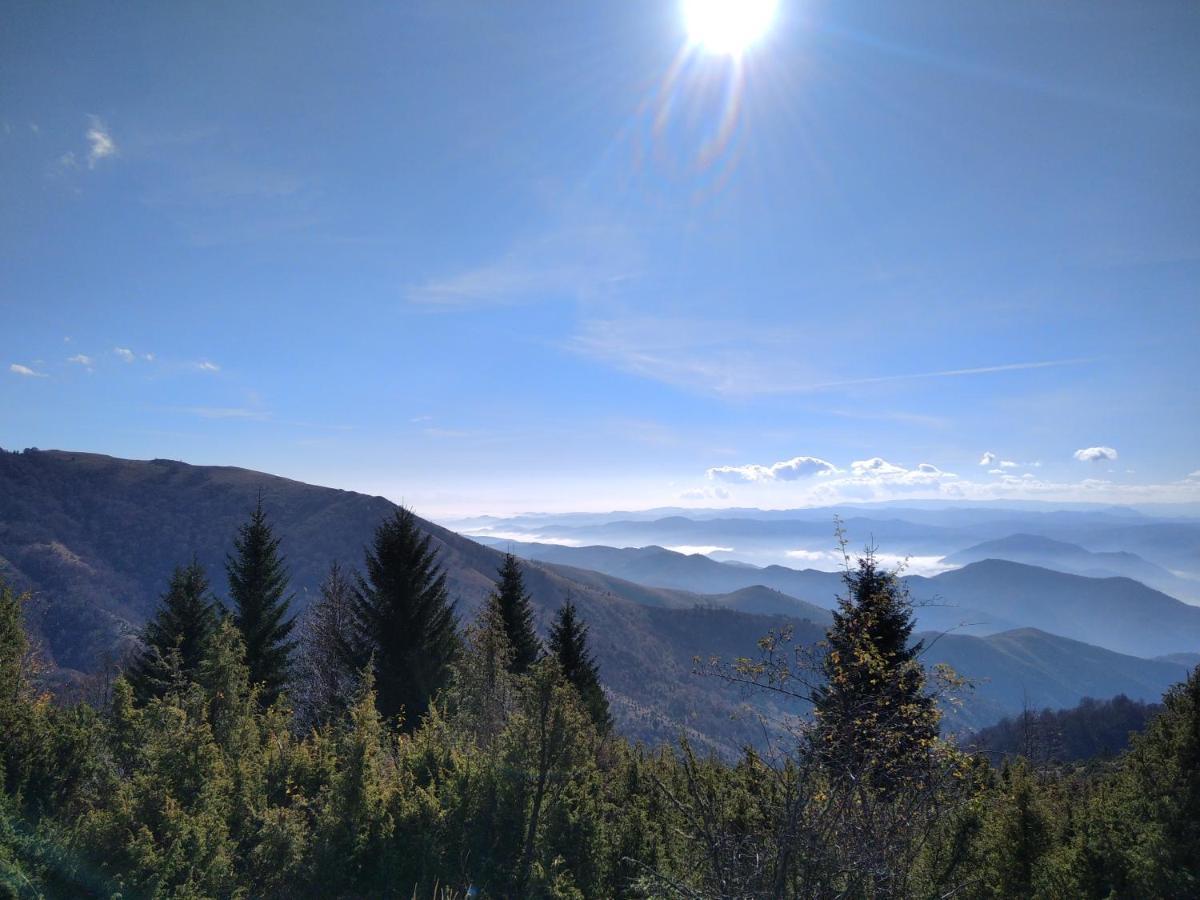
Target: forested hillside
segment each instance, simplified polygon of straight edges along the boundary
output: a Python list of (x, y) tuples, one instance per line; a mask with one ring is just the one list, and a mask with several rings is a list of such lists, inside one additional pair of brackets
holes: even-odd
[[(21, 619), (28, 602), (0, 583), (0, 895), (16, 898), (127, 897), (399, 898), (750, 898), (794, 900), (816, 897), (1189, 897), (1200, 883), (1200, 669), (1167, 693), (1161, 712), (1126, 753), (1102, 768), (1033, 770), (1022, 760), (998, 768), (939, 739), (939, 694), (954, 685), (950, 672), (927, 677), (913, 639), (912, 607), (901, 585), (868, 556), (851, 573), (827, 638), (831, 652), (812, 656), (787, 628), (773, 631), (751, 658), (709, 660), (709, 671), (752, 692), (806, 699), (815, 715), (804, 723), (767, 709), (780, 727), (763, 751), (746, 750), (734, 764), (696, 751), (687, 740), (655, 751), (632, 745), (611, 730), (585, 626), (569, 602), (560, 607), (544, 648), (533, 637), (529, 593), (510, 559), (477, 618), (456, 622), (432, 541), (402, 509), (377, 526), (364, 579), (351, 589), (331, 571), (315, 609), (321, 626), (301, 636), (296, 675), (275, 701), (250, 674), (269, 657), (248, 612), (281, 595), (270, 527), (256, 545), (242, 530), (234, 566), (248, 587), (227, 616), (218, 612), (198, 564), (176, 568), (134, 664), (87, 703), (46, 703)], [(305, 674), (319, 672), (334, 690), (315, 690)]]
[(1133, 735), (1142, 733), (1162, 710), (1161, 704), (1141, 702), (1119, 695), (1107, 700), (1085, 699), (1077, 706), (1067, 709), (1032, 708), (1015, 717), (1007, 717), (967, 738), (963, 745), (996, 759), (1020, 756), (1035, 762), (1076, 762), (1116, 756), (1127, 748)]
[[(217, 596), (227, 599), (224, 565), (238, 529), (260, 498), (280, 540), (298, 613), (311, 605), (331, 561), (358, 570), (375, 527), (396, 508), (389, 501), (235, 468), (193, 466), (162, 460), (144, 462), (57, 451), (0, 452), (0, 573), (18, 588), (35, 592), (27, 616), (61, 682), (76, 682), (127, 652), (167, 585), (174, 566), (194, 559), (212, 580)], [(649, 587), (593, 571), (552, 564), (524, 564), (535, 627), (544, 636), (554, 613), (569, 594), (592, 627), (593, 645), (618, 726), (629, 737), (671, 741), (684, 729), (701, 745), (734, 753), (743, 742), (762, 739), (754, 719), (736, 715), (746, 700), (737, 690), (693, 674), (695, 657), (750, 655), (763, 634), (788, 622), (804, 639), (815, 642), (830, 619), (827, 610), (760, 586), (724, 594), (718, 581), (711, 592)], [(947, 662), (978, 685), (951, 714), (955, 729), (978, 728), (1019, 710), (1029, 691), (1039, 705), (1071, 706), (1085, 696), (1126, 695), (1152, 701), (1187, 671), (1183, 663), (1137, 659), (1030, 631), (982, 638), (955, 634), (933, 644), (925, 663)], [(449, 593), (463, 617), (471, 618), (492, 589), (504, 554), (418, 518), (419, 528), (431, 536), (445, 568)], [(823, 606), (832, 605), (838, 577), (818, 572)], [(711, 564), (742, 579), (756, 571)], [(962, 609), (947, 611), (956, 622)]]

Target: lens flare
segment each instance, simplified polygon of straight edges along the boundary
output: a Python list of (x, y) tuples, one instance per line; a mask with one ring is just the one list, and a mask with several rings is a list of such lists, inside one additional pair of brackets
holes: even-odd
[(775, 16), (777, 0), (683, 0), (683, 11), (689, 38), (695, 44), (712, 53), (734, 56), (740, 55), (752, 44), (767, 32)]

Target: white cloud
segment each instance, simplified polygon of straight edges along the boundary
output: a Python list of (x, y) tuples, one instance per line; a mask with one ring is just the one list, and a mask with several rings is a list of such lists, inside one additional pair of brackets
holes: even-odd
[(852, 461), (851, 470), (855, 476), (889, 476), (903, 474), (906, 470), (899, 466), (894, 465), (879, 457), (874, 457), (866, 460)]
[(1003, 469), (1010, 469), (1019, 467), (1019, 463), (1011, 460), (1003, 460), (999, 462), (999, 466)]
[(100, 160), (117, 155), (118, 149), (116, 144), (109, 131), (101, 120), (95, 116), (89, 117), (90, 125), (86, 133), (86, 137), (89, 147), (87, 159), (89, 169), (94, 168)]
[(837, 473), (838, 469), (832, 464), (825, 460), (809, 456), (798, 456), (789, 460), (776, 463), (771, 467), (774, 477), (783, 480), (790, 481), (809, 476), (827, 476)]
[(131, 349), (120, 347), (115, 347), (113, 353), (119, 357), (123, 362), (132, 363), (136, 360), (136, 356)]
[(154, 362), (156, 358), (154, 353), (144, 353), (143, 358), (148, 362)]
[[(1151, 484), (1118, 483), (1102, 478), (1087, 478), (1076, 481), (1048, 481), (1029, 471), (1017, 474), (1012, 468), (995, 467), (987, 471), (988, 480), (968, 480), (926, 461), (910, 468), (877, 457), (852, 462), (847, 470), (835, 469), (827, 476), (791, 482), (772, 476), (772, 467), (755, 465), (718, 467), (707, 471), (710, 479), (742, 483), (736, 499), (741, 503), (753, 498), (763, 506), (821, 506), (849, 502), (866, 502), (905, 499), (990, 500), (1043, 499), (1048, 501), (1118, 503), (1161, 502), (1200, 502), (1200, 469), (1174, 482)], [(688, 499), (703, 499), (698, 492)]]
[(197, 369), (204, 372), (216, 372), (220, 371), (220, 366), (207, 360), (202, 360), (195, 365)]
[(1076, 450), (1073, 455), (1074, 459), (1084, 462), (1114, 461), (1118, 459), (1118, 453), (1114, 448), (1105, 446), (1096, 446)]
[(985, 451), (978, 463), (981, 466), (989, 466), (994, 464), (997, 459), (997, 455), (990, 451)]
[(94, 359), (91, 357), (84, 354), (77, 354), (68, 358), (67, 362), (78, 364), (87, 367), (91, 367), (94, 363)]
[(677, 545), (664, 547), (667, 550), (686, 555), (709, 555), (716, 552), (732, 552), (734, 548), (712, 545)]
[(734, 482), (756, 482), (777, 480), (794, 481), (801, 478), (815, 476), (828, 476), (839, 471), (833, 464), (818, 458), (807, 456), (798, 456), (791, 459), (775, 463), (770, 466), (751, 464), (739, 466), (721, 466), (708, 469), (706, 475), (711, 480), (720, 480)]
[(29, 367), (20, 364), (14, 363), (9, 366), (9, 371), (22, 377), (32, 377), (43, 378), (48, 376), (44, 373), (38, 372)]

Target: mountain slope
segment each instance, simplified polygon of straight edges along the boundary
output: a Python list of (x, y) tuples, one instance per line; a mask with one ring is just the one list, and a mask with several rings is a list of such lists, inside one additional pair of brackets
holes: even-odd
[(1123, 694), (1135, 700), (1157, 701), (1168, 687), (1186, 677), (1189, 668), (1170, 661), (1148, 660), (1114, 652), (1035, 629), (1023, 628), (984, 637), (923, 635), (931, 644), (923, 659), (928, 664), (945, 663), (976, 684), (957, 722), (969, 724), (985, 724), (1026, 707), (1059, 709), (1074, 706), (1084, 697), (1105, 698)]
[(1176, 652), (1188, 652), (1200, 647), (1200, 607), (1191, 606), (1128, 578), (1090, 578), (993, 558), (930, 578), (910, 577), (909, 584), (915, 599), (941, 599), (995, 617), (1128, 654), (1150, 657)]
[(1146, 560), (1136, 554), (1123, 551), (1092, 552), (1079, 545), (1042, 536), (1021, 533), (975, 545), (947, 556), (944, 562), (959, 566), (988, 559), (1002, 559), (1089, 577), (1124, 577), (1133, 579), (1177, 598), (1191, 601), (1200, 599), (1200, 581), (1181, 578), (1163, 567)]
[[(30, 615), (57, 664), (69, 670), (88, 670), (147, 618), (173, 566), (196, 555), (223, 594), (223, 562), (235, 532), (263, 490), (264, 505), (281, 538), (300, 608), (310, 601), (330, 559), (357, 566), (377, 523), (394, 508), (390, 501), (233, 468), (192, 466), (170, 461), (130, 461), (90, 454), (33, 451), (17, 454), (0, 452), (0, 575), (39, 594)], [(772, 628), (793, 624), (798, 641), (813, 642), (823, 636), (824, 611), (769, 588), (752, 584), (708, 594), (638, 585), (611, 575), (533, 561), (524, 566), (540, 629), (569, 592), (591, 626), (593, 642), (620, 729), (634, 738), (669, 740), (685, 728), (698, 743), (725, 751), (761, 736), (749, 721), (733, 720), (743, 697), (721, 683), (693, 675), (693, 657), (755, 655), (757, 639)], [(1183, 667), (1169, 662), (1110, 660), (1103, 651), (1066, 640), (1035, 665), (1029, 661), (1031, 652), (954, 634), (939, 641), (929, 661), (945, 659), (988, 685), (970, 705), (965, 721), (977, 726), (1018, 710), (1025, 683), (1041, 678), (1049, 687), (1039, 705), (1071, 705), (1084, 695), (1103, 696), (1105, 690), (1141, 697), (1183, 674)], [(431, 523), (421, 525), (433, 537), (462, 615), (470, 616), (491, 590), (502, 554)], [(816, 573), (823, 590), (836, 591), (836, 575)], [(758, 579), (767, 569), (726, 568)], [(809, 620), (795, 618), (793, 611), (808, 612)]]
[[(1193, 607), (1127, 578), (1093, 578), (1004, 560), (984, 560), (933, 577), (909, 576), (907, 580), (917, 605), (918, 627), (923, 630), (951, 630), (961, 634), (985, 635), (1026, 625), (1092, 643), (1120, 652), (1150, 657), (1200, 648), (1200, 607)], [(650, 586), (713, 593), (728, 593), (759, 585), (773, 589), (808, 605), (791, 614), (813, 618), (811, 606), (831, 608), (842, 587), (840, 574), (809, 569), (800, 570), (779, 566), (758, 568), (727, 564), (699, 554), (686, 555), (655, 546), (640, 548), (583, 547), (507, 542), (513, 552), (524, 557), (595, 569)]]
[[(153, 610), (173, 566), (195, 556), (208, 572), (219, 595), (224, 595), (224, 561), (236, 529), (254, 505), (259, 490), (281, 541), (300, 610), (311, 601), (331, 559), (356, 567), (377, 524), (395, 508), (387, 499), (310, 485), (243, 469), (193, 466), (167, 460), (133, 461), (82, 453), (31, 451), (19, 454), (0, 452), (0, 574), (19, 588), (37, 592), (30, 618), (55, 663), (66, 670), (89, 671), (120, 646)], [(666, 591), (655, 611), (644, 588), (616, 579), (579, 572), (581, 581), (551, 566), (530, 563), (524, 569), (541, 631), (566, 595), (571, 594), (589, 624), (604, 683), (612, 691), (615, 716), (628, 735), (655, 740), (674, 737), (685, 722), (699, 741), (727, 748), (749, 738), (748, 726), (730, 721), (741, 701), (736, 692), (692, 676), (692, 659), (720, 645), (732, 655), (749, 653), (774, 620), (727, 612), (696, 615), (690, 607), (720, 605), (709, 598)], [(503, 555), (424, 520), (420, 526), (432, 536), (461, 615), (471, 617), (490, 591)], [(819, 639), (822, 630), (809, 622), (796, 626), (807, 641)]]

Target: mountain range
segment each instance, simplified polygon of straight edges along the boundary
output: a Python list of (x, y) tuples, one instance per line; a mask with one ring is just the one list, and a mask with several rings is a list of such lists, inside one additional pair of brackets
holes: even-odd
[[(980, 635), (992, 634), (1019, 626), (1030, 626), (1127, 654), (1152, 657), (1200, 648), (1200, 607), (1189, 605), (1126, 577), (1087, 577), (1001, 559), (984, 559), (932, 577), (908, 576), (906, 580), (917, 605), (917, 619), (922, 629)], [(776, 565), (758, 568), (716, 561), (702, 554), (683, 554), (655, 546), (642, 548), (580, 547), (496, 541), (524, 558), (594, 569), (652, 587), (700, 591), (703, 585), (726, 594), (761, 584), (782, 593), (772, 611), (788, 612), (787, 597), (796, 598), (794, 613), (820, 622), (812, 607), (831, 609), (842, 584), (839, 574), (811, 569), (798, 570)]]
[[(0, 453), (0, 574), (17, 587), (35, 592), (28, 619), (62, 681), (78, 679), (118, 654), (153, 610), (173, 566), (196, 557), (223, 594), (223, 563), (237, 528), (260, 496), (283, 544), (300, 612), (310, 603), (331, 560), (357, 566), (377, 524), (395, 508), (387, 499), (311, 485), (243, 469), (193, 466), (169, 460), (134, 461), (86, 453), (32, 450)], [(732, 565), (654, 548), (644, 554), (594, 552), (589, 558), (530, 561), (523, 566), (541, 630), (566, 596), (573, 597), (587, 623), (618, 725), (629, 736), (654, 741), (673, 738), (683, 729), (701, 744), (728, 751), (758, 734), (753, 721), (737, 715), (746, 698), (719, 681), (694, 675), (695, 657), (754, 655), (757, 639), (770, 629), (791, 625), (802, 643), (820, 640), (838, 587), (836, 574)], [(981, 726), (1017, 709), (1031, 693), (1037, 706), (1070, 706), (1083, 697), (1119, 694), (1153, 700), (1188, 671), (1185, 659), (1145, 659), (1027, 627), (984, 636), (930, 634), (926, 662), (950, 662), (978, 684), (955, 724)], [(435, 544), (462, 617), (472, 616), (492, 588), (502, 553), (431, 522), (420, 522)], [(1164, 596), (1124, 579), (1103, 579), (1119, 582), (1107, 603), (1118, 605), (1120, 591), (1148, 591), (1163, 635), (1134, 637), (1144, 655), (1194, 652), (1200, 642), (1174, 638), (1190, 627)], [(1054, 574), (1026, 566), (993, 572), (985, 562), (960, 571), (978, 573), (978, 583), (928, 580), (986, 607), (988, 578), (1002, 577), (1035, 587)], [(679, 570), (678, 585), (647, 585), (645, 558)], [(1076, 580), (1054, 585), (1078, 610), (1093, 579), (1059, 576)], [(1001, 591), (1003, 609), (1023, 610), (1019, 597)], [(623, 566), (621, 573), (600, 571), (603, 556)], [(1031, 626), (1046, 620), (1040, 612), (1037, 621), (1019, 618), (1008, 624)], [(1026, 604), (1038, 611), (1053, 595)], [(914, 579), (914, 595), (926, 584)]]

